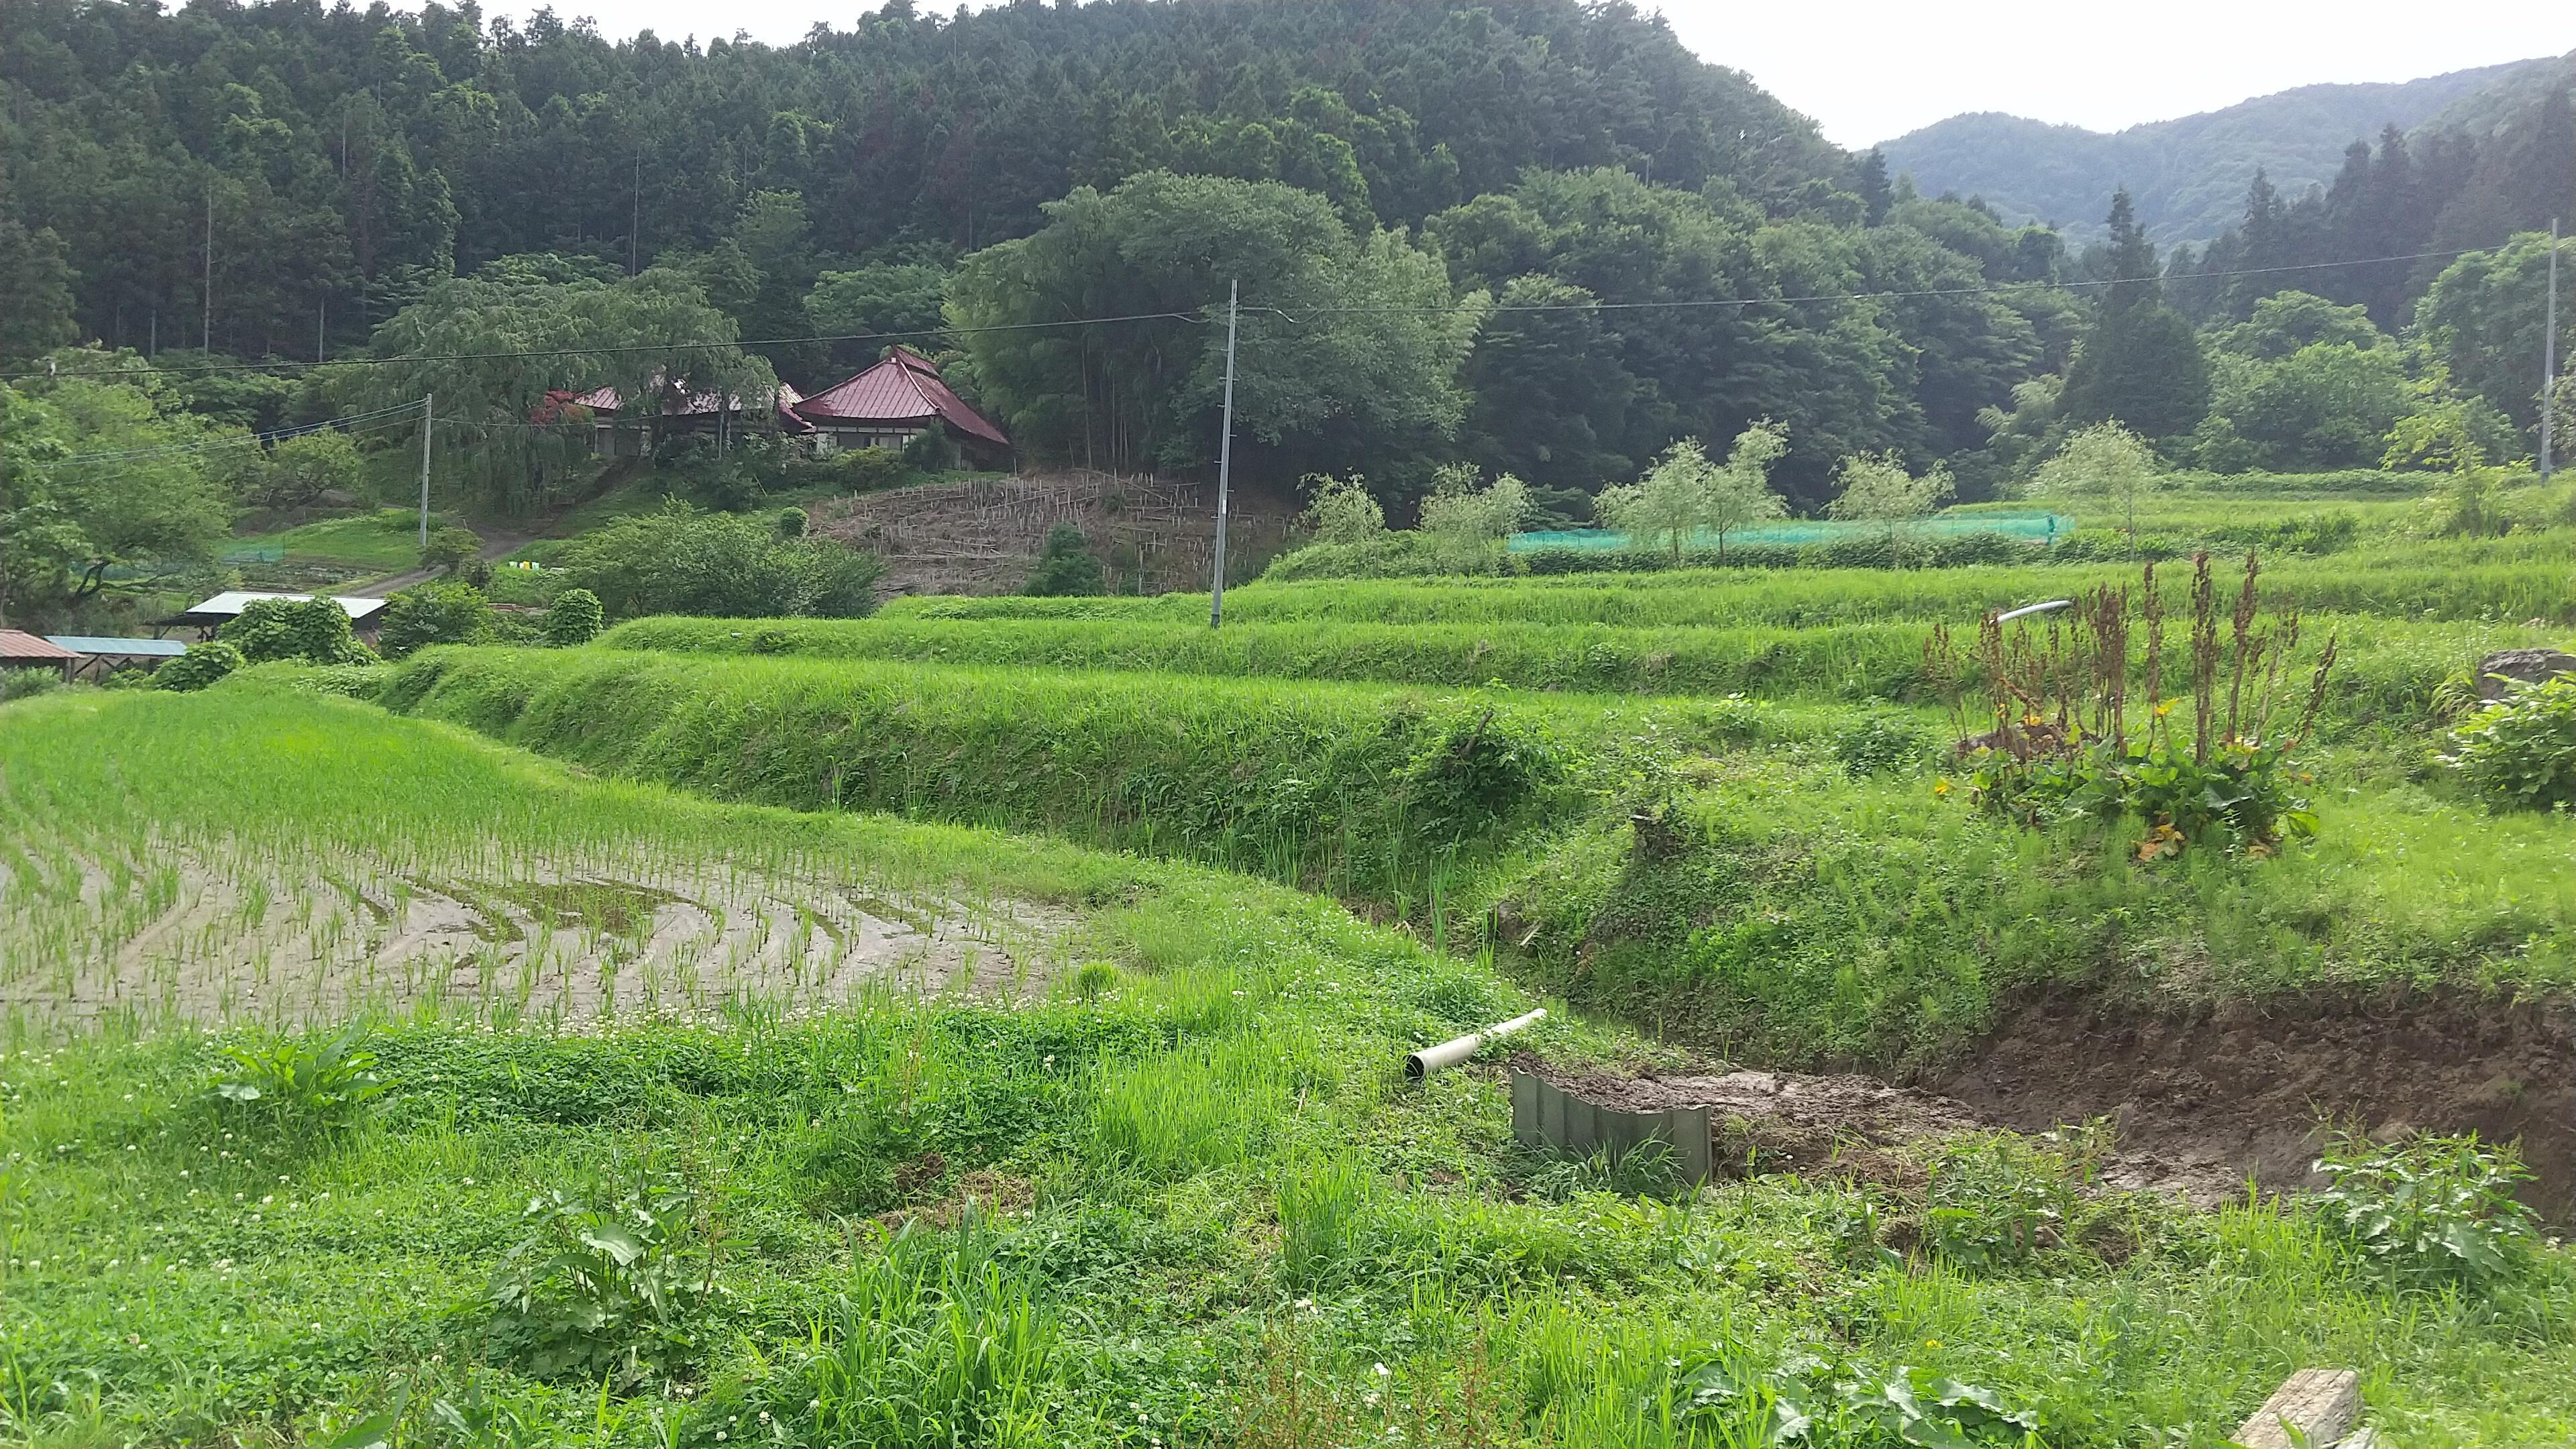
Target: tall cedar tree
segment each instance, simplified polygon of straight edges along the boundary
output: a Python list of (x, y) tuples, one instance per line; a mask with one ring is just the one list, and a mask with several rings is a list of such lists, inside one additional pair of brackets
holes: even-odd
[(2107, 284), (2101, 288), (2096, 319), (2069, 373), (2061, 404), (2064, 415), (2078, 427), (2116, 421), (2149, 438), (2177, 437), (2192, 431), (2207, 412), (2210, 394), (2209, 370), (2193, 329), (2182, 316), (2162, 304), (2154, 248), (2137, 225), (2131, 200), (2124, 187), (2116, 193), (2107, 220), (2110, 231)]

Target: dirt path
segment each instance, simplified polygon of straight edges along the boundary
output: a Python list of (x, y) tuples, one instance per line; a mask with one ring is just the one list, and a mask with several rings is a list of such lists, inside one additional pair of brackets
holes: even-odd
[[(371, 580), (358, 581), (339, 586), (331, 592), (361, 594), (366, 597), (382, 597), (397, 591), (431, 581), (443, 575), (439, 570), (420, 568)], [(473, 530), (484, 541), (476, 557), (485, 562), (497, 561), (533, 541), (533, 534), (477, 528)]]

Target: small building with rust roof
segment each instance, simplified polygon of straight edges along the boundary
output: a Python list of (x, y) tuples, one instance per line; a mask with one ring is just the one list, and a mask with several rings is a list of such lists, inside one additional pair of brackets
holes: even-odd
[(897, 345), (884, 359), (835, 386), (802, 399), (790, 411), (812, 427), (817, 452), (859, 447), (902, 448), (918, 436), (936, 430), (954, 442), (970, 465), (980, 469), (1008, 469), (1013, 451), (1006, 433), (959, 398), (942, 379), (938, 366), (925, 356)]

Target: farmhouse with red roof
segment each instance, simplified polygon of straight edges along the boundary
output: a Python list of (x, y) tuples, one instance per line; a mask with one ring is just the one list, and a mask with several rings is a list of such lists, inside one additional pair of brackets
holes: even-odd
[(937, 428), (955, 442), (971, 465), (981, 468), (1008, 468), (1012, 446), (1002, 430), (971, 408), (946, 385), (936, 364), (917, 352), (896, 345), (883, 360), (835, 386), (806, 398), (791, 408), (795, 415), (813, 427), (817, 451), (854, 447), (901, 448), (921, 434)]

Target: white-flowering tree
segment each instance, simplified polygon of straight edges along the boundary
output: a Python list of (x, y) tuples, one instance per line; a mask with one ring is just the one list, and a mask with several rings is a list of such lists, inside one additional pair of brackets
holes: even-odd
[(1725, 464), (1710, 476), (1706, 484), (1705, 526), (1715, 535), (1721, 565), (1729, 534), (1787, 516), (1787, 502), (1772, 488), (1769, 479), (1770, 468), (1789, 450), (1787, 428), (1764, 418), (1737, 435)]
[(1605, 523), (1648, 545), (1663, 541), (1677, 564), (1688, 540), (1705, 530), (1715, 535), (1721, 563), (1728, 537), (1748, 527), (1787, 515), (1787, 504), (1769, 485), (1769, 469), (1787, 452), (1787, 429), (1763, 419), (1739, 434), (1723, 464), (1710, 459), (1698, 438), (1686, 438), (1672, 445), (1638, 483), (1605, 489), (1595, 500), (1595, 514)]
[(1595, 515), (1607, 525), (1628, 535), (1631, 541), (1653, 546), (1659, 540), (1668, 542), (1672, 559), (1678, 564), (1685, 543), (1703, 524), (1709, 511), (1709, 491), (1712, 478), (1721, 470), (1707, 458), (1697, 438), (1685, 438), (1668, 449), (1638, 483), (1604, 489), (1595, 499)]
[(1487, 558), (1522, 526), (1532, 509), (1527, 486), (1514, 475), (1504, 474), (1479, 487), (1479, 472), (1469, 464), (1452, 464), (1434, 471), (1434, 487), (1420, 508), (1419, 531), (1435, 540), (1443, 550), (1464, 558)]
[(1891, 542), (1900, 526), (1930, 516), (1942, 503), (1955, 495), (1955, 484), (1945, 465), (1938, 465), (1923, 475), (1914, 475), (1891, 453), (1863, 453), (1845, 457), (1838, 471), (1840, 492), (1825, 510), (1830, 518), (1881, 523)]
[(2118, 423), (2105, 423), (2073, 433), (2059, 450), (2039, 467), (2028, 486), (2029, 495), (2040, 498), (2067, 497), (2093, 498), (2116, 504), (2122, 510), (2133, 555), (2136, 548), (2136, 508), (2139, 495), (2156, 491), (2164, 480), (2155, 456), (2143, 440)]

